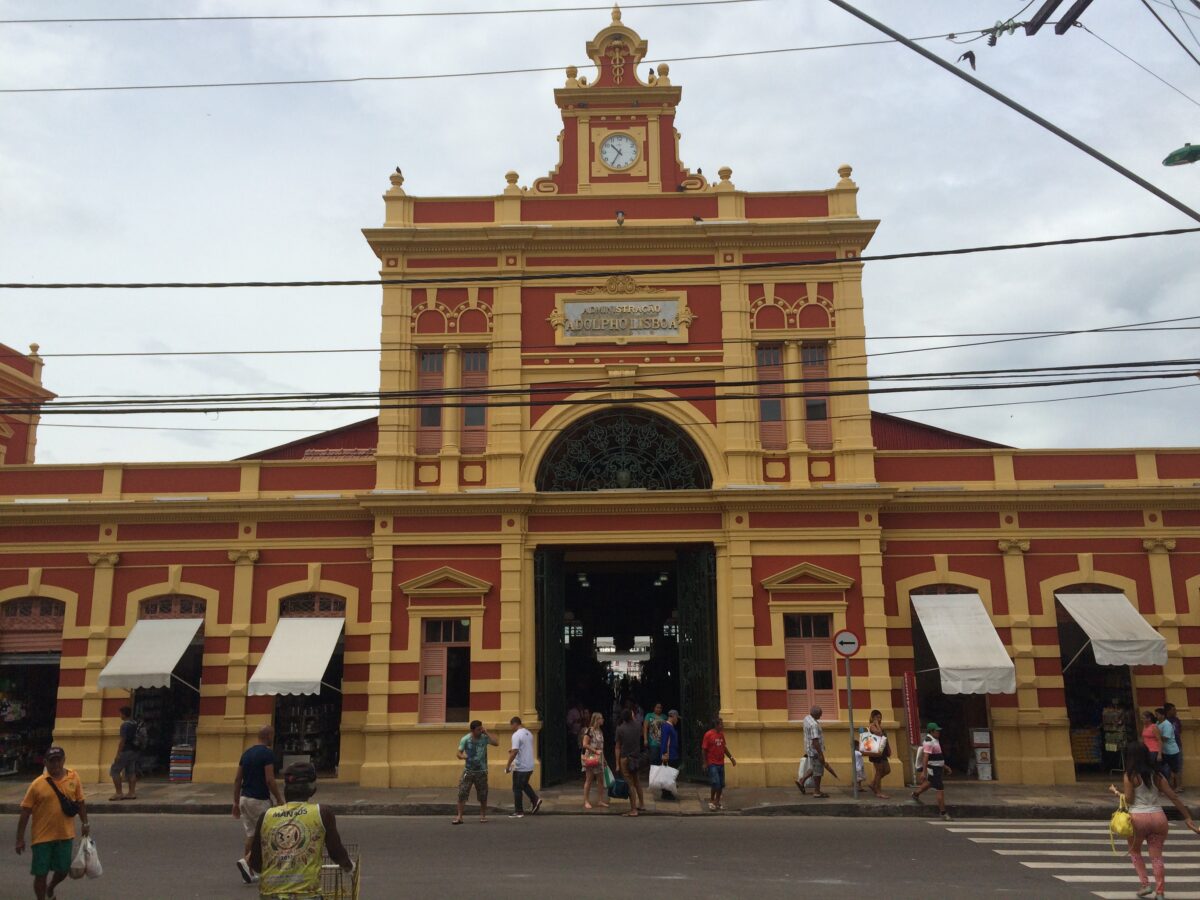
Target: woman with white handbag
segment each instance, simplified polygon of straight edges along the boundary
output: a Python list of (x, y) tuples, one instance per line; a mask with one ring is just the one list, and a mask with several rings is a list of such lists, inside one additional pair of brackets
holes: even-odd
[(868, 786), (874, 795), (880, 799), (890, 799), (890, 795), (885, 794), (882, 790), (882, 781), (891, 771), (889, 760), (891, 749), (887, 736), (882, 726), (882, 712), (876, 709), (871, 711), (868, 729), (868, 734), (872, 736), (868, 750), (864, 751), (873, 767), (873, 774)]

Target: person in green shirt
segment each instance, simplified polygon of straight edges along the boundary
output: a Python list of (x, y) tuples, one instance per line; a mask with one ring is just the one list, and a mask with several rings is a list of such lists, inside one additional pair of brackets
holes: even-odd
[(473, 785), (480, 804), (480, 822), (487, 822), (486, 808), (488, 789), (487, 756), (487, 746), (498, 746), (498, 740), (490, 735), (479, 720), (473, 720), (470, 724), (470, 732), (459, 741), (457, 755), (465, 763), (458, 787), (457, 814), (451, 823), (456, 825), (462, 824), (465, 807)]
[(648, 747), (650, 758), (653, 764), (657, 764), (661, 753), (661, 738), (662, 726), (667, 717), (663, 714), (663, 703), (656, 703), (652, 711), (645, 716), (642, 724), (644, 745)]

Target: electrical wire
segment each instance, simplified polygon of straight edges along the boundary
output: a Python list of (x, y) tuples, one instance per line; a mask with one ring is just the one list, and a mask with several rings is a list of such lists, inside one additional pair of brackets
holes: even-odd
[[(1173, 7), (1172, 3), (1167, 2), (1167, 0), (1152, 0), (1155, 4), (1165, 7)], [(1200, 19), (1200, 15), (1184, 10), (1179, 10), (1180, 14), (1193, 18)], [(1200, 3), (1196, 0), (1192, 0), (1193, 4), (1197, 6), (1200, 10)]]
[(1200, 45), (1200, 40), (1198, 40), (1196, 35), (1191, 26), (1188, 22), (1175, 0), (1170, 0), (1171, 6), (1179, 16), (1182, 23), (1194, 42)]
[(636, 269), (613, 267), (601, 270), (544, 273), (540, 272), (452, 277), (348, 279), (299, 281), (187, 282), (16, 282), (0, 283), (0, 289), (19, 290), (30, 289), (72, 290), (79, 289), (198, 289), (378, 286), (436, 286), (465, 284), (484, 285), (499, 283), (605, 278), (615, 275), (663, 275), (755, 271), (826, 266), (858, 265), (862, 263), (955, 256), (1140, 239), (1198, 233), (1200, 226), (1160, 230), (946, 249), (868, 255), (836, 259), (724, 264)]
[(1200, 65), (1200, 60), (1184, 42), (1158, 14), (1146, 0), (1141, 0), (1143, 5), (1184, 51), (1199, 67)]
[(1181, 89), (1167, 80), (1102, 37), (1082, 22), (1078, 23), (1083, 30), (1138, 67), (1162, 83), (1176, 92), (1195, 105), (1200, 106), (1200, 102), (1186, 93)]
[[(425, 18), (449, 17), (517, 15), (612, 10), (611, 4), (594, 6), (524, 8), (384, 13), (241, 15), (155, 16), (67, 18), (0, 19), (0, 25), (30, 24), (133, 23), (251, 21), (333, 20)], [(658, 2), (623, 4), (622, 11), (645, 9), (724, 5), (758, 2), (763, 0), (683, 0), (683, 2)]]
[[(1200, 387), (1200, 384), (1184, 384), (1139, 389), (1026, 400), (893, 410), (874, 410), (884, 415), (897, 416), (924, 412), (955, 411), (1010, 406), (1032, 405), (1140, 394)], [(317, 433), (312, 429), (285, 428), (195, 427), (140, 425), (117, 425), (41, 422), (39, 428), (153, 431), (176, 432), (205, 432), (282, 433), (317, 436), (330, 431), (366, 423), (356, 422)], [(556, 433), (571, 427), (571, 424), (553, 428), (520, 426), (516, 429), (506, 425), (505, 433), (537, 434)], [(380, 434), (417, 433), (422, 429), (416, 427), (390, 426), (377, 428)], [(723, 419), (718, 423), (723, 426), (731, 425), (760, 424), (761, 419)], [(825, 421), (838, 421), (861, 418), (861, 414), (849, 415), (829, 415)], [(678, 422), (680, 426), (704, 428), (712, 426), (687, 422)], [(809, 420), (784, 417), (781, 421), (788, 423), (803, 423)]]
[[(131, 85), (85, 86), (17, 88), (0, 88), (0, 94), (21, 93), (65, 93), (260, 87), (418, 81), (483, 77), (565, 71), (566, 65), (549, 66), (442, 73), (324, 78), (264, 80), (258, 81), (178, 83)], [(677, 63), (862, 47), (894, 43), (894, 40), (881, 39), (864, 41), (683, 56), (645, 58), (642, 62), (648, 64), (662, 62)], [(910, 38), (915, 41), (944, 39), (956, 32)], [(975, 28), (958, 33), (971, 33)]]

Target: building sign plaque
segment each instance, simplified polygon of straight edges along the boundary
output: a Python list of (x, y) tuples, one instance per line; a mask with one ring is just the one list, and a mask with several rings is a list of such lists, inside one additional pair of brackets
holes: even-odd
[(639, 286), (629, 276), (613, 276), (602, 286), (580, 290), (574, 294), (557, 296), (555, 309), (548, 318), (559, 344), (594, 343), (664, 342), (674, 343), (687, 341), (688, 329), (695, 317), (687, 306), (684, 294)]

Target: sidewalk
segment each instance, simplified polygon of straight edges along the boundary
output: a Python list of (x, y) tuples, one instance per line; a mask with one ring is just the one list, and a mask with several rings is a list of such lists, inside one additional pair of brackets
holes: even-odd
[[(648, 814), (673, 815), (928, 817), (936, 815), (932, 790), (923, 796), (924, 806), (913, 804), (907, 788), (893, 787), (890, 800), (880, 800), (863, 791), (855, 801), (849, 788), (833, 783), (825, 786), (831, 798), (822, 800), (800, 794), (796, 788), (731, 788), (725, 793), (726, 812), (713, 814), (707, 810), (708, 786), (690, 783), (682, 786), (679, 801), (661, 801), (655, 792), (644, 792)], [(946, 794), (950, 815), (963, 818), (1093, 818), (1106, 821), (1116, 804), (1107, 791), (1107, 780), (1055, 787), (1013, 785), (948, 779)], [(137, 801), (110, 802), (111, 784), (84, 785), (91, 815), (138, 813), (231, 815), (232, 785), (172, 784), (158, 779), (139, 782)], [(319, 781), (316, 800), (329, 806), (339, 815), (452, 816), (456, 797), (455, 788), (362, 789), (358, 785)], [(573, 783), (544, 789), (541, 815), (605, 815), (628, 810), (628, 802), (613, 800), (611, 809), (582, 809), (582, 785)], [(25, 776), (0, 778), (0, 814), (16, 814), (29, 781)], [(508, 776), (492, 777), (488, 811), (494, 815), (511, 813), (512, 798)], [(468, 804), (468, 815), (477, 815), (479, 806)]]

